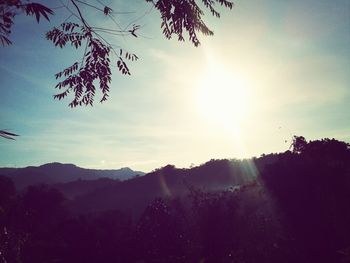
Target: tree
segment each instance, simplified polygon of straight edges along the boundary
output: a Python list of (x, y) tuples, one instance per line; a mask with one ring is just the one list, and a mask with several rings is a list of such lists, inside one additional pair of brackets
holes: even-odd
[(260, 176), (266, 188), (283, 214), (282, 223), (289, 227), (289, 231), (296, 242), (293, 247), (305, 255), (308, 262), (338, 262), (335, 258), (339, 256), (335, 252), (340, 250), (342, 255), (346, 256), (342, 250), (349, 246), (350, 228), (348, 222), (350, 222), (350, 213), (348, 206), (350, 199), (349, 191), (350, 187), (349, 173), (350, 155), (350, 147), (348, 143), (326, 138), (321, 140), (307, 141), (303, 136), (294, 136), (293, 152), (287, 152), (280, 155), (275, 163), (269, 165), (261, 171)]
[(302, 153), (305, 149), (307, 145), (307, 142), (303, 136), (293, 136), (292, 143), (290, 148), (291, 148), (293, 153)]
[[(106, 101), (109, 93), (111, 77), (112, 54), (116, 56), (116, 64), (121, 74), (127, 75), (131, 74), (126, 61), (134, 61), (138, 59), (137, 55), (120, 48), (115, 48), (106, 40), (105, 35), (109, 34), (126, 37), (126, 36), (139, 37), (140, 26), (132, 23), (126, 28), (120, 28), (114, 16), (117, 12), (106, 6), (102, 7), (80, 0), (69, 0), (66, 5), (60, 0), (61, 7), (66, 9), (69, 15), (69, 19), (46, 33), (46, 38), (56, 46), (62, 48), (70, 45), (77, 49), (84, 48), (82, 60), (73, 64), (55, 75), (56, 79), (62, 79), (55, 87), (61, 91), (53, 97), (60, 100), (73, 93), (73, 98), (68, 106), (73, 107), (84, 105), (93, 105), (96, 91), (96, 82), (98, 82), (98, 88), (102, 94), (100, 102)], [(210, 36), (214, 33), (201, 18), (207, 10), (213, 16), (219, 18), (221, 14), (216, 10), (216, 5), (229, 9), (233, 9), (233, 2), (226, 0), (144, 0), (160, 13), (161, 19), (161, 28), (165, 37), (170, 40), (175, 34), (179, 41), (184, 41), (186, 33), (190, 42), (196, 47), (200, 44), (198, 33)], [(48, 7), (41, 4), (23, 0), (0, 0), (0, 41), (3, 46), (11, 45), (10, 35), (15, 16), (21, 14), (35, 16), (38, 23), (42, 17), (49, 21), (50, 16), (54, 14), (53, 8)], [(116, 25), (117, 29), (94, 26), (85, 18), (81, 8), (83, 6), (99, 10), (104, 15), (109, 17)]]

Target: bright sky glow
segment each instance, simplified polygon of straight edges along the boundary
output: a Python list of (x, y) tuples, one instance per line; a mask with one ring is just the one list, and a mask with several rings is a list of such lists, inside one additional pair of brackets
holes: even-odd
[(212, 122), (214, 125), (218, 125), (229, 130), (229, 131), (238, 136), (240, 124), (247, 116), (246, 114), (250, 107), (249, 102), (249, 96), (250, 88), (245, 81), (232, 70), (229, 70), (219, 62), (211, 61), (207, 71), (201, 76), (198, 84), (197, 95), (197, 105), (200, 113), (205, 118)]
[[(205, 162), (212, 158), (236, 158), (258, 156), (263, 153), (285, 151), (289, 146), (288, 142), (293, 135), (302, 135), (309, 139), (329, 137), (350, 142), (350, 0), (294, 0), (289, 1), (265, 0), (237, 1), (233, 12), (223, 12), (220, 20), (206, 16), (208, 23), (215, 33), (214, 37), (201, 37), (202, 45), (196, 49), (188, 43), (179, 43), (175, 39), (168, 41), (161, 35), (159, 16), (154, 12), (149, 12), (149, 6), (143, 1), (106, 1), (114, 10), (137, 11), (131, 14), (118, 16), (121, 26), (125, 26), (132, 20), (146, 14), (138, 23), (143, 25), (140, 38), (114, 38), (115, 43), (137, 54), (141, 60), (129, 65), (132, 72), (131, 77), (123, 77), (114, 69), (110, 98), (105, 104), (97, 104), (93, 107), (71, 109), (67, 107), (68, 100), (60, 102), (52, 100), (55, 83), (54, 74), (81, 58), (73, 50), (56, 48), (43, 37), (44, 32), (66, 19), (59, 10), (51, 24), (43, 22), (39, 25), (31, 18), (17, 18), (12, 37), (14, 45), (0, 49), (0, 90), (0, 129), (7, 129), (21, 135), (17, 141), (0, 140), (0, 166), (11, 166), (20, 167), (56, 161), (76, 164), (83, 167), (106, 168), (118, 168), (126, 166), (146, 172), (168, 164), (184, 167)], [(84, 11), (92, 20), (112, 28), (116, 25), (93, 12)]]

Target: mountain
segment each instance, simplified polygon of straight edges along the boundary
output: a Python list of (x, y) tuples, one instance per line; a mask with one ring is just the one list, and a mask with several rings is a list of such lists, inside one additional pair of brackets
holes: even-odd
[(121, 210), (132, 214), (137, 215), (146, 208), (146, 206), (156, 198), (183, 197), (187, 195), (191, 188), (201, 189), (207, 191), (233, 190), (240, 185), (246, 184), (255, 180), (257, 176), (254, 163), (250, 160), (228, 160), (212, 160), (202, 165), (188, 169), (178, 169), (172, 165), (168, 165), (143, 176), (134, 178), (117, 184), (110, 184), (105, 187), (97, 189), (92, 192), (82, 195), (76, 197), (69, 205), (72, 211), (79, 213), (84, 213), (97, 212), (105, 210)]
[(333, 139), (324, 139), (310, 142), (296, 141), (292, 151), (287, 151), (283, 153), (263, 155), (261, 157), (243, 160), (212, 160), (192, 169), (178, 169), (172, 165), (168, 165), (146, 175), (112, 185), (110, 184), (83, 195), (78, 196), (70, 202), (71, 210), (78, 213), (100, 212), (106, 210), (119, 210), (138, 216), (155, 198), (182, 198), (195, 188), (207, 192), (232, 191), (243, 188), (246, 184), (254, 183), (264, 185), (286, 198), (296, 199), (296, 194), (289, 191), (289, 187), (298, 186), (296, 192), (301, 191), (307, 192), (316, 182), (320, 183), (338, 179), (336, 189), (350, 185), (349, 175), (350, 171), (349, 165), (350, 161), (350, 145)]
[(4, 175), (10, 177), (18, 190), (22, 190), (28, 186), (39, 184), (52, 184), (72, 182), (78, 180), (96, 180), (102, 178), (108, 178), (123, 181), (134, 177), (137, 175), (144, 175), (144, 173), (139, 171), (134, 171), (129, 168), (124, 168), (112, 170), (84, 169), (73, 164), (64, 164), (55, 162), (42, 165), (37, 167), (33, 166), (22, 168), (0, 168), (0, 175)]

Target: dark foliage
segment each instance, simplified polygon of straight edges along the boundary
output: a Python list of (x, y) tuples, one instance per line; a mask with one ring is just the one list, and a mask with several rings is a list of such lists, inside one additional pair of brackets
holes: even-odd
[(16, 15), (24, 13), (29, 16), (35, 16), (38, 23), (42, 17), (49, 21), (49, 16), (54, 14), (53, 10), (41, 4), (27, 1), (17, 0), (0, 0), (0, 40), (2, 45), (4, 46), (12, 44), (11, 40), (9, 38), (11, 31), (12, 26), (14, 23), (14, 19)]
[[(194, 46), (198, 46), (200, 43), (197, 34), (199, 32), (205, 35), (214, 35), (213, 31), (209, 29), (202, 19), (204, 12), (202, 8), (198, 5), (200, 1), (190, 0), (160, 0), (156, 1), (152, 0), (145, 0), (148, 2), (152, 2), (157, 10), (160, 12), (162, 22), (161, 23), (161, 27), (166, 38), (170, 39), (173, 34), (177, 35), (179, 41), (184, 41), (184, 31), (187, 31), (190, 40)], [(201, 0), (205, 7), (209, 9), (212, 15), (218, 18), (220, 17), (220, 13), (215, 8), (215, 4), (218, 4), (227, 8), (232, 9), (233, 7), (233, 2), (224, 0)]]
[[(279, 154), (265, 155), (254, 160), (260, 174), (255, 180), (234, 189), (204, 191), (188, 185), (187, 195), (171, 196), (153, 199), (138, 217), (133, 217), (130, 213), (113, 210), (107, 210), (81, 215), (72, 214), (66, 209), (68, 202), (58, 191), (42, 186), (31, 187), (22, 193), (15, 193), (13, 184), (8, 178), (0, 177), (1, 202), (0, 262), (143, 262), (147, 263), (174, 262), (225, 262), (251, 263), (260, 262), (267, 263), (348, 262), (350, 247), (350, 215), (348, 207), (350, 200), (350, 167), (349, 144), (332, 139), (327, 139), (308, 142), (300, 137), (296, 137), (291, 151)], [(145, 178), (149, 180), (166, 178), (166, 174), (177, 174), (177, 169), (171, 165), (155, 171), (158, 177), (145, 176), (121, 183), (127, 185)], [(202, 166), (212, 172), (225, 166), (223, 161), (213, 160)], [(129, 195), (138, 195), (139, 189), (136, 183)], [(199, 168), (193, 168), (197, 173)]]
[[(106, 6), (102, 9), (84, 1), (70, 0), (75, 9), (74, 17), (78, 19), (78, 23), (70, 21), (62, 23), (59, 27), (55, 27), (46, 34), (46, 38), (62, 49), (68, 44), (77, 49), (81, 47), (84, 49), (82, 60), (73, 64), (55, 75), (56, 79), (64, 78), (55, 86), (61, 91), (53, 97), (59, 100), (66, 98), (69, 94), (73, 94), (73, 98), (69, 105), (71, 107), (86, 105), (93, 105), (97, 89), (101, 92), (100, 102), (106, 101), (109, 95), (111, 79), (111, 65), (116, 65), (120, 73), (124, 75), (132, 75), (126, 60), (133, 61), (139, 59), (137, 55), (125, 51), (121, 48), (112, 48), (116, 45), (110, 44), (104, 34), (110, 34), (118, 36), (127, 36), (138, 37), (139, 25), (134, 24), (125, 29), (119, 29), (91, 26), (84, 16), (81, 10), (81, 5), (98, 10), (117, 24), (111, 8)], [(188, 33), (189, 39), (194, 46), (198, 46), (200, 42), (197, 34), (213, 35), (213, 31), (208, 28), (202, 18), (205, 9), (209, 9), (212, 15), (219, 18), (220, 14), (215, 8), (216, 4), (229, 9), (233, 9), (233, 2), (225, 0), (204, 0), (200, 1), (190, 0), (144, 0), (152, 3), (161, 16), (161, 27), (166, 38), (170, 39), (173, 34), (177, 35), (179, 41), (184, 41), (184, 32)], [(22, 13), (35, 17), (38, 23), (42, 17), (49, 21), (49, 16), (53, 14), (53, 10), (41, 4), (28, 1), (14, 0), (0, 0), (0, 41), (3, 46), (13, 44), (9, 38), (15, 16)], [(61, 2), (61, 3), (70, 13), (74, 12)], [(200, 7), (198, 3), (202, 3), (205, 7)]]
[(335, 262), (340, 255), (335, 252), (349, 245), (350, 229), (350, 211), (348, 207), (350, 200), (350, 145), (333, 139), (325, 139), (308, 142), (302, 137), (295, 137), (293, 144), (293, 153), (287, 153), (281, 156), (275, 164), (270, 165), (262, 175), (263, 181), (278, 203), (285, 215), (286, 222), (290, 227), (295, 238), (299, 240), (298, 247), (306, 256), (306, 260), (313, 262)]
[[(57, 84), (56, 88), (64, 91), (54, 96), (54, 98), (61, 100), (67, 96), (70, 92), (74, 92), (74, 99), (68, 106), (75, 107), (79, 105), (93, 105), (96, 90), (95, 81), (99, 82), (98, 86), (102, 94), (101, 102), (107, 100), (109, 89), (109, 85), (111, 81), (110, 54), (112, 48), (101, 40), (90, 27), (82, 26), (75, 23), (63, 23), (59, 28), (55, 28), (46, 34), (47, 39), (53, 42), (55, 46), (64, 47), (69, 43), (74, 47), (78, 48), (82, 46), (82, 42), (85, 42), (85, 51), (81, 63), (76, 62), (71, 66), (60, 72), (55, 75), (56, 79), (63, 78), (65, 79)], [(117, 62), (117, 66), (120, 72), (125, 75), (130, 75), (130, 71), (123, 58), (123, 50), (120, 48)], [(135, 61), (139, 58), (134, 54), (125, 53), (124, 59)]]

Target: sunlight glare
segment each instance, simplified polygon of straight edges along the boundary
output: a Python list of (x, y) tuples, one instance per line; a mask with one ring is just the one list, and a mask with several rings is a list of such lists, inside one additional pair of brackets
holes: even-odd
[(201, 79), (198, 84), (197, 101), (198, 110), (203, 117), (207, 120), (228, 129), (232, 131), (238, 131), (239, 128), (242, 121), (246, 116), (248, 109), (248, 87), (245, 81), (238, 75), (235, 72), (227, 70), (218, 64), (213, 67), (210, 67), (205, 75)]

